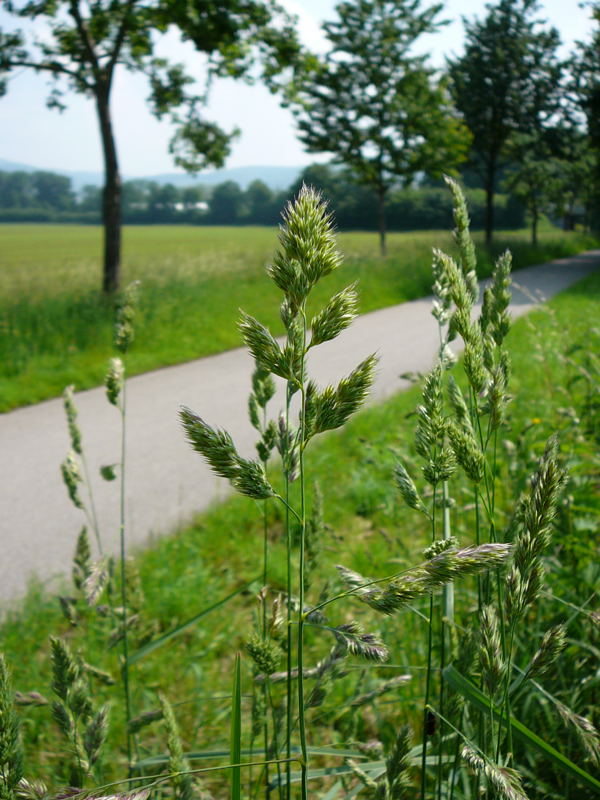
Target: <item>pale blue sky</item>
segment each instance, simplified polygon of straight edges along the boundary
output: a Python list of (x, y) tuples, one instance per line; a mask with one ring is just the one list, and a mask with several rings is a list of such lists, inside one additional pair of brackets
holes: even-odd
[[(101, 169), (101, 154), (94, 110), (92, 102), (74, 94), (69, 97), (68, 110), (61, 114), (46, 109), (47, 83), (45, 77), (23, 71), (10, 80), (8, 95), (0, 100), (0, 158), (27, 163), (41, 168), (95, 171)], [(304, 165), (316, 159), (305, 153), (296, 138), (291, 113), (280, 108), (276, 99), (260, 86), (249, 87), (230, 80), (221, 80), (214, 83), (206, 116), (227, 128), (238, 126), (243, 131), (226, 166), (266, 165)], [(143, 78), (120, 73), (114, 87), (113, 106), (122, 172), (130, 176), (175, 171), (167, 151), (171, 130), (168, 123), (156, 121), (146, 109), (144, 100), (148, 90)], [(461, 16), (482, 16), (485, 11), (485, 0), (447, 0), (444, 17), (452, 22), (438, 34), (423, 39), (419, 49), (430, 53), (433, 64), (441, 66), (445, 56), (461, 52), (462, 34)], [(577, 0), (543, 0), (540, 14), (560, 30), (566, 53), (573, 49), (575, 41), (588, 39), (590, 28), (589, 11), (581, 8)], [(334, 0), (283, 0), (289, 10), (298, 15), (302, 38), (311, 48), (321, 49), (324, 41), (320, 29), (321, 20), (333, 17)], [(199, 57), (173, 39), (165, 44), (164, 54), (188, 63), (193, 73), (201, 74), (202, 63)], [(7, 15), (0, 12), (0, 26), (7, 27)]]

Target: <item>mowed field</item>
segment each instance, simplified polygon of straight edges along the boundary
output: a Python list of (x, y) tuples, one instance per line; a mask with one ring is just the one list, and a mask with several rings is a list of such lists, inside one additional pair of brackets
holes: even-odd
[[(112, 349), (113, 306), (100, 294), (102, 229), (96, 226), (4, 225), (0, 227), (0, 412), (58, 395), (67, 384), (74, 383), (79, 390), (101, 383)], [(241, 308), (256, 315), (276, 333), (282, 332), (277, 310), (278, 289), (264, 280), (264, 271), (278, 243), (275, 228), (239, 227), (132, 226), (124, 228), (123, 285), (135, 279), (141, 282), (139, 318), (136, 327), (136, 343), (128, 359), (128, 372), (133, 374), (219, 352), (240, 345), (235, 323)], [(431, 247), (451, 248), (450, 233), (438, 231), (389, 234), (388, 257), (380, 258), (375, 233), (340, 233), (339, 244), (345, 256), (344, 267), (324, 281), (315, 294), (315, 305), (321, 305), (329, 296), (353, 281), (358, 281), (362, 313), (428, 294), (431, 283)], [(480, 259), (480, 275), (489, 273), (494, 254), (510, 245), (516, 268), (585, 250), (598, 244), (592, 237), (549, 230), (542, 233), (537, 249), (527, 244), (527, 232), (499, 234), (492, 253), (484, 252)]]

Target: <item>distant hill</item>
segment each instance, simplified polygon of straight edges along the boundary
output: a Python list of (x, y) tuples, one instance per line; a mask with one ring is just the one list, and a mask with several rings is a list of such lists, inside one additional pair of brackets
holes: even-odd
[[(303, 168), (299, 166), (246, 166), (248, 167), (227, 168), (198, 174), (194, 176), (183, 173), (167, 173), (145, 176), (132, 176), (124, 175), (124, 180), (143, 179), (154, 181), (160, 184), (171, 183), (176, 186), (181, 187), (200, 185), (212, 186), (228, 181), (235, 181), (243, 190), (253, 181), (259, 179), (273, 189), (285, 189), (293, 183)], [(60, 170), (45, 170), (39, 167), (10, 161), (0, 158), (0, 171), (48, 171), (67, 176), (72, 180), (73, 187), (77, 192), (85, 185), (102, 185), (103, 178), (101, 172), (91, 172)]]

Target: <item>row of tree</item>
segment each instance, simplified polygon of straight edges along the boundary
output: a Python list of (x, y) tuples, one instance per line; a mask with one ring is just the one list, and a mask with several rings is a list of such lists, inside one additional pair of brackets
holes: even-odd
[[(48, 26), (39, 40), (28, 43), (21, 31), (0, 32), (0, 95), (3, 75), (24, 67), (49, 74), (94, 99), (101, 133), (106, 179), (101, 206), (105, 229), (104, 290), (117, 289), (120, 275), (120, 229), (123, 199), (110, 106), (115, 70), (124, 68), (146, 74), (150, 85), (149, 105), (159, 118), (169, 114), (177, 127), (171, 147), (176, 163), (191, 171), (208, 165), (222, 166), (236, 131), (227, 133), (199, 116), (205, 96), (190, 92), (193, 80), (181, 67), (156, 56), (155, 49), (161, 33), (175, 29), (208, 57), (211, 73), (236, 77), (255, 75), (260, 64), (262, 78), (272, 90), (280, 90), (296, 118), (299, 136), (309, 152), (329, 154), (375, 197), (382, 253), (385, 249), (386, 211), (395, 192), (425, 178), (438, 179), (442, 172), (456, 173), (464, 162), (480, 176), (486, 195), (485, 229), (490, 242), (496, 221), (494, 199), (504, 170), (513, 190), (526, 205), (532, 217), (534, 238), (539, 215), (562, 196), (564, 209), (584, 207), (593, 226), (600, 220), (600, 0), (588, 0), (597, 24), (589, 43), (580, 45), (569, 60), (559, 59), (560, 34), (539, 18), (537, 0), (500, 0), (487, 6), (487, 16), (467, 22), (464, 54), (449, 61), (444, 75), (432, 69), (426, 56), (414, 55), (419, 38), (443, 28), (441, 3), (423, 8), (421, 0), (342, 0), (336, 7), (337, 19), (322, 26), (330, 47), (322, 58), (301, 48), (291, 19), (272, 0), (229, 0), (225, 5), (206, 0), (96, 0), (92, 5), (81, 0), (0, 0), (5, 12)], [(51, 105), (62, 107), (65, 84), (57, 84), (48, 99)]]
[[(463, 55), (449, 60), (442, 76), (429, 67), (426, 56), (414, 56), (414, 46), (423, 34), (439, 31), (442, 3), (422, 9), (419, 0), (348, 0), (337, 5), (338, 19), (323, 26), (330, 46), (325, 56), (297, 74), (288, 97), (298, 122), (300, 137), (310, 152), (330, 152), (378, 196), (381, 249), (385, 251), (386, 209), (388, 197), (397, 186), (409, 186), (420, 174), (435, 178), (442, 172), (455, 173), (465, 160), (481, 181), (486, 194), (486, 239), (490, 243), (495, 225), (495, 198), (503, 172), (508, 185), (526, 206), (531, 216), (534, 241), (540, 214), (560, 207), (563, 216), (573, 215), (578, 206), (584, 206), (597, 226), (600, 207), (600, 118), (600, 31), (597, 27), (589, 44), (579, 46), (569, 59), (559, 59), (560, 35), (539, 18), (537, 0), (504, 0), (487, 6), (487, 16), (465, 22), (466, 39)], [(595, 21), (600, 22), (600, 4), (594, 6)]]
[[(280, 220), (281, 209), (297, 194), (303, 182), (320, 188), (335, 212), (336, 225), (345, 230), (377, 230), (377, 197), (370, 188), (357, 184), (352, 172), (330, 166), (317, 164), (307, 167), (289, 189), (275, 192), (261, 180), (255, 180), (244, 191), (236, 182), (228, 181), (209, 189), (201, 186), (180, 188), (170, 184), (161, 184), (147, 180), (124, 181), (122, 196), (123, 222), (131, 224), (180, 223), (214, 225), (276, 225)], [(101, 220), (102, 192), (98, 186), (87, 185), (77, 196), (72, 189), (70, 179), (50, 172), (0, 172), (0, 221), (82, 222), (97, 223)], [(412, 189), (398, 189), (391, 192), (386, 205), (389, 229), (402, 231), (447, 228), (451, 221), (451, 204), (448, 192), (440, 187), (431, 186)], [(497, 199), (498, 225), (505, 229), (522, 227), (524, 223), (524, 208), (514, 196), (501, 195)], [(485, 198), (482, 189), (467, 190), (474, 229), (482, 229), (485, 219)]]

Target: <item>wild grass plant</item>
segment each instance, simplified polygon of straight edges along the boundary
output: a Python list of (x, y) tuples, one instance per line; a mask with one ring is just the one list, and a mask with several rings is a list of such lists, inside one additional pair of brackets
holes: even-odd
[[(102, 384), (104, 362), (111, 356), (114, 307), (99, 295), (101, 264), (92, 254), (100, 251), (97, 228), (81, 226), (5, 226), (0, 226), (0, 412), (61, 394), (64, 385), (75, 384), (81, 389)], [(235, 322), (239, 306), (262, 318), (277, 335), (285, 332), (277, 311), (277, 288), (263, 282), (264, 265), (272, 259), (274, 235), (270, 228), (143, 227), (129, 226), (124, 229), (124, 281), (143, 280), (144, 290), (138, 311), (136, 347), (128, 358), (129, 375), (223, 351), (239, 345)], [(368, 311), (423, 296), (430, 291), (430, 247), (450, 247), (450, 237), (443, 231), (390, 235), (388, 258), (376, 255), (371, 234), (351, 233), (339, 235), (346, 258), (343, 274), (335, 272), (314, 289), (316, 301), (324, 305), (329, 295), (354, 281), (360, 281), (362, 311)], [(596, 241), (583, 235), (546, 231), (537, 249), (525, 244), (526, 233), (499, 234), (497, 248), (510, 244), (521, 266), (567, 255), (598, 245)], [(495, 255), (482, 250), (479, 267), (481, 275), (490, 273)]]
[[(593, 598), (569, 596), (566, 615), (541, 582), (543, 566), (555, 568), (556, 551), (549, 534), (586, 494), (581, 487), (567, 507), (555, 499), (562, 474), (553, 440), (541, 454), (530, 438), (538, 422), (510, 444), (506, 353), (508, 258), (499, 260), (480, 321), (471, 321), (474, 258), (461, 199), (454, 186), (460, 261), (436, 252), (436, 318), (440, 328), (440, 361), (426, 378), (417, 407), (415, 450), (402, 441), (402, 460), (394, 466), (389, 450), (365, 444), (358, 419), (352, 436), (322, 469), (317, 432), (343, 424), (363, 398), (373, 362), (368, 360), (337, 386), (321, 389), (312, 384), (303, 365), (307, 348), (343, 331), (354, 313), (353, 289), (335, 295), (324, 309), (307, 312), (313, 282), (339, 259), (319, 198), (307, 190), (288, 212), (271, 275), (281, 284), (287, 340), (281, 348), (257, 320), (244, 315), (241, 328), (257, 363), (248, 410), (259, 437), (256, 460), (240, 458), (231, 439), (188, 410), (182, 414), (188, 437), (216, 471), (259, 505), (253, 529), (260, 542), (261, 561), (244, 574), (239, 563), (229, 565), (236, 582), (261, 573), (253, 588), (258, 598), (253, 626), (242, 612), (244, 653), (233, 661), (227, 617), (192, 648), (178, 650), (190, 673), (208, 663), (200, 652), (206, 644), (221, 672), (230, 667), (224, 684), (214, 671), (201, 699), (181, 694), (171, 677), (174, 657), (164, 652), (198, 626), (209, 625), (232, 604), (221, 590), (208, 608), (174, 627), (169, 621), (169, 599), (163, 592), (162, 631), (142, 635), (132, 623), (143, 614), (139, 584), (124, 558), (126, 603), (119, 594), (119, 570), (106, 569), (104, 596), (95, 595), (91, 609), (84, 597), (102, 571), (92, 566), (89, 550), (80, 539), (74, 568), (75, 603), (67, 602), (73, 616), (73, 643), (89, 649), (92, 639), (121, 648), (121, 659), (108, 652), (118, 689), (99, 683), (101, 670), (84, 654), (55, 656), (55, 682), (73, 744), (63, 763), (79, 765), (78, 783), (99, 795), (106, 780), (131, 778), (168, 796), (298, 796), (395, 798), (402, 797), (594, 797), (593, 761), (597, 739), (592, 719), (594, 682), (583, 679), (569, 697), (564, 690), (582, 662), (592, 676), (590, 653), (569, 642), (574, 631), (591, 623)], [(365, 460), (347, 497), (358, 511), (351, 534), (364, 544), (349, 543), (348, 560), (335, 579), (330, 569), (332, 535), (323, 520), (338, 520), (340, 484), (352, 449)], [(112, 719), (127, 716), (134, 745), (129, 755), (122, 735), (81, 779), (87, 730), (109, 696), (113, 697)], [(566, 355), (573, 387), (585, 397), (586, 425), (576, 424), (570, 411), (563, 417), (578, 435), (594, 436), (594, 366), (584, 352)], [(548, 718), (561, 720), (587, 742), (589, 761), (576, 741), (553, 751), (546, 739), (547, 719), (534, 730), (521, 719), (536, 719), (536, 702)], [(237, 532), (244, 514), (240, 500), (220, 522), (247, 552), (249, 531)], [(271, 417), (273, 375), (286, 383), (288, 401), (282, 415)], [(457, 332), (467, 341), (462, 378), (449, 351), (448, 341)], [(430, 542), (423, 556), (407, 545), (405, 531), (429, 529)], [(395, 470), (397, 488), (410, 510), (404, 515), (383, 488)], [(134, 708), (124, 715), (123, 667), (129, 667)], [(193, 553), (182, 543), (206, 583), (212, 576), (203, 566), (205, 542)], [(162, 669), (145, 688), (144, 667), (163, 653)], [(398, 431), (397, 405), (374, 429)], [(377, 475), (373, 491), (357, 493), (367, 471)], [(168, 570), (161, 575), (177, 595), (186, 589)], [(135, 639), (133, 652), (123, 653), (123, 629)], [(159, 580), (160, 555), (148, 572)], [(209, 717), (205, 707), (214, 703), (222, 710)], [(537, 782), (549, 783), (549, 794), (538, 793)], [(322, 496), (310, 477), (320, 472)], [(56, 770), (55, 787), (69, 779)], [(213, 744), (215, 740), (226, 744), (220, 757)], [(206, 732), (194, 713), (211, 722)], [(117, 369), (107, 386), (119, 385)], [(29, 695), (30, 704), (46, 699)]]

